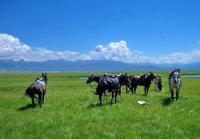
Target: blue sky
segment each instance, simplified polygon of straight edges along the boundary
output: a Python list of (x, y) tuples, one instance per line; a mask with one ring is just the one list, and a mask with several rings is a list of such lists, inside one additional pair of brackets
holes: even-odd
[(11, 59), (18, 60), (22, 59), (28, 61), (42, 61), (52, 59), (63, 59), (71, 61), (80, 60), (116, 60), (133, 63), (144, 63), (148, 62), (153, 63), (189, 63), (200, 62), (200, 1), (198, 0), (81, 0), (17, 0), (0, 0), (0, 59)]

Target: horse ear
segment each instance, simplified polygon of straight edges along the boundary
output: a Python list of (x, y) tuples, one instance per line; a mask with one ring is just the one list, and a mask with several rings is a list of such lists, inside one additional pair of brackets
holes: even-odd
[(125, 75), (126, 77), (127, 73), (126, 71)]
[(94, 77), (94, 73), (93, 72), (92, 77)]

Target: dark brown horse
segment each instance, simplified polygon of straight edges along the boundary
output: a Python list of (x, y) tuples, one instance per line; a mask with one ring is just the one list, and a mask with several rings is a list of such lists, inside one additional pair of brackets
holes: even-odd
[(131, 81), (131, 90), (133, 94), (133, 90), (135, 94), (136, 93), (137, 85), (144, 86), (144, 95), (147, 95), (148, 93), (149, 88), (151, 84), (151, 82), (155, 77), (153, 73), (151, 71), (150, 74), (145, 74), (141, 76), (132, 76)]
[(120, 84), (118, 78), (113, 76), (114, 77), (106, 76), (108, 75), (104, 76), (95, 76), (93, 75), (87, 78), (89, 79), (85, 82), (88, 84), (94, 81), (98, 83), (98, 85), (96, 89), (96, 94), (100, 95), (99, 96), (100, 105), (102, 105), (102, 99), (101, 99), (103, 92), (104, 94), (107, 89), (109, 91), (107, 92), (112, 92), (112, 96), (111, 103), (112, 104), (113, 99), (115, 96), (115, 102), (117, 102), (117, 94), (119, 93), (120, 89)]
[(34, 106), (34, 98), (36, 98), (37, 99), (36, 95), (38, 95), (38, 104), (39, 102), (40, 107), (42, 107), (41, 103), (44, 103), (44, 98), (46, 91), (47, 81), (48, 83), (47, 73), (42, 73), (42, 76), (37, 78), (26, 90), (25, 95), (27, 95), (32, 99), (32, 103)]

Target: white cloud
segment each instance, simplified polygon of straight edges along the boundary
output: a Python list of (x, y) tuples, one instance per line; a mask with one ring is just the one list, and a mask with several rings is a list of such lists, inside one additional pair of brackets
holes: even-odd
[(61, 52), (56, 52), (42, 48), (38, 48), (34, 49), (27, 45), (22, 43), (19, 39), (14, 37), (10, 35), (4, 34), (0, 34), (0, 59), (5, 59), (3, 60), (10, 59), (17, 61), (21, 60), (30, 61), (39, 61), (54, 60), (63, 59), (71, 61), (79, 60), (78, 58), (80, 53), (67, 51)]
[(89, 52), (87, 55), (83, 55), (85, 56), (85, 59), (92, 60), (90, 59), (97, 60), (114, 60), (119, 61), (130, 62), (131, 56), (132, 56), (132, 52), (130, 50), (127, 46), (127, 43), (124, 41), (121, 41), (117, 42), (112, 42), (105, 46), (101, 45), (96, 46), (94, 51)]
[(183, 64), (193, 63), (200, 62), (200, 50), (195, 50), (197, 51), (191, 51), (186, 53), (182, 52), (178, 52), (168, 55), (157, 57), (149, 57), (149, 61), (150, 63), (161, 64), (167, 63), (168, 64), (174, 64), (178, 63)]
[(127, 46), (127, 45), (126, 41), (112, 42), (106, 45), (97, 45), (94, 49), (94, 50), (85, 54), (80, 54), (79, 52), (75, 52), (67, 51), (69, 50), (58, 52), (60, 51), (54, 51), (43, 48), (33, 48), (23, 43), (17, 38), (10, 35), (4, 34), (0, 34), (0, 59), (6, 60), (7, 59), (11, 59), (17, 61), (21, 60), (30, 61), (39, 61), (54, 60), (63, 59), (68, 61), (87, 60), (109, 60), (122, 61), (128, 63), (154, 63), (158, 64), (171, 63), (175, 64), (176, 63), (191, 63), (200, 62), (200, 50), (197, 50), (189, 52), (178, 52), (167, 55), (161, 56), (150, 56), (145, 53), (138, 51), (131, 51)]
[[(2, 57), (4, 59), (11, 59), (15, 58), (20, 57), (25, 53), (31, 50), (31, 49), (32, 48), (27, 45), (20, 42), (19, 39), (14, 37), (10, 35), (4, 34), (0, 34), (0, 57)], [(18, 60), (17, 58), (16, 60)]]

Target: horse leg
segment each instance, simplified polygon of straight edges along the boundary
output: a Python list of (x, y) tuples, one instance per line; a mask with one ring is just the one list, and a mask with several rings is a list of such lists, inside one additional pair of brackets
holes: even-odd
[(45, 93), (43, 93), (42, 99), (42, 103), (44, 103), (44, 99)]
[(111, 105), (113, 100), (114, 95), (114, 91), (112, 91), (112, 94)]
[(148, 95), (149, 86), (147, 86), (146, 89), (146, 95)]
[(171, 98), (173, 101), (174, 97), (174, 90), (172, 89), (170, 89), (171, 94)]
[(121, 93), (121, 85), (119, 90), (118, 92), (120, 96)]
[[(126, 84), (126, 93), (128, 93), (130, 89), (130, 88), (129, 84)], [(129, 90), (128, 91), (128, 89), (129, 89)]]
[(130, 90), (132, 94), (133, 92), (133, 87), (132, 84)]
[(144, 86), (144, 95), (146, 95), (146, 86)]
[(144, 86), (144, 95), (147, 95), (148, 94), (148, 90), (146, 86)]
[(34, 95), (31, 96), (32, 101), (32, 105), (34, 105)]
[(130, 88), (131, 93), (133, 93), (133, 83), (132, 85), (131, 83)]
[(115, 104), (117, 101), (117, 97), (118, 91), (115, 91)]
[(176, 89), (176, 100), (180, 99), (179, 98), (179, 91), (180, 90)]
[(39, 97), (38, 102), (40, 106), (41, 107), (42, 107), (41, 102), (42, 104), (43, 97), (43, 93), (39, 93), (38, 95)]
[(99, 93), (99, 97), (100, 105), (102, 105), (102, 98), (101, 100), (102, 94), (104, 92), (97, 92)]
[(134, 88), (134, 93), (136, 94), (137, 85), (135, 85)]
[(103, 93), (104, 95), (105, 97), (106, 95), (105, 89)]
[(46, 90), (44, 90), (42, 99), (42, 103), (44, 103), (44, 97), (46, 93)]

